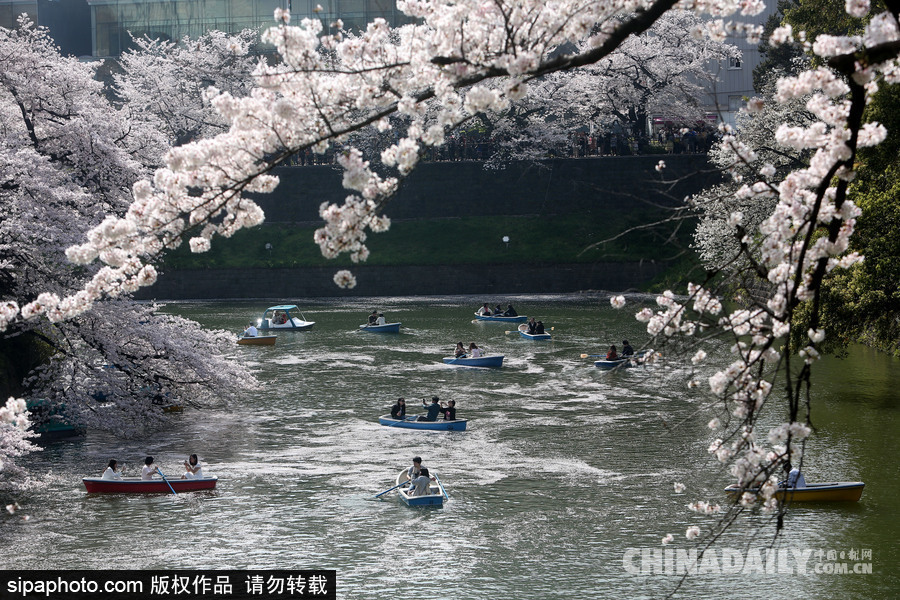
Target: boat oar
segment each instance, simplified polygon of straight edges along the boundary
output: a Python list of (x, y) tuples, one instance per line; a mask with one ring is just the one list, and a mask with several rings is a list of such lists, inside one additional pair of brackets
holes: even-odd
[(400, 423), (408, 421), (414, 421), (416, 420), (416, 416), (412, 415), (410, 416), (406, 416), (402, 419), (396, 420), (398, 421), (387, 426), (392, 427), (399, 424)]
[(602, 354), (589, 354), (583, 353), (579, 356), (582, 358), (589, 358), (594, 357), (605, 358), (606, 355)]
[(388, 489), (380, 493), (375, 495), (375, 499), (387, 493), (405, 485), (409, 482), (405, 481)]
[(157, 467), (157, 472), (161, 475), (162, 479), (166, 482), (173, 494), (177, 496), (177, 494), (174, 489), (161, 471), (159, 467)]
[(436, 481), (438, 484), (443, 494), (447, 500), (449, 500), (449, 496), (446, 492), (438, 476), (435, 474), (434, 476)]

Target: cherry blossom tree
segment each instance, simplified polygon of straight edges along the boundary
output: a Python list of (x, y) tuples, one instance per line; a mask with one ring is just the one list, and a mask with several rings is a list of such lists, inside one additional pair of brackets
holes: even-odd
[(238, 34), (231, 35), (218, 31), (209, 31), (196, 40), (184, 39), (179, 42), (155, 39), (133, 38), (133, 48), (122, 55), (118, 61), (121, 71), (113, 74), (115, 91), (124, 108), (128, 110), (132, 121), (145, 121), (149, 127), (165, 134), (170, 145), (177, 146), (192, 140), (211, 136), (227, 129), (227, 123), (204, 98), (203, 91), (211, 86), (235, 96), (246, 96), (252, 83), (251, 75), (256, 62), (249, 54), (249, 49), (255, 40), (256, 31), (245, 30)]
[[(22, 383), (29, 396), (65, 406), (66, 416), (77, 424), (110, 430), (121, 435), (134, 435), (162, 422), (166, 404), (208, 406), (219, 403), (231, 391), (254, 383), (248, 371), (224, 359), (222, 349), (234, 342), (225, 332), (208, 332), (188, 320), (157, 313), (153, 306), (136, 303), (126, 297), (132, 288), (120, 287), (116, 298), (101, 298), (89, 304), (94, 289), (89, 282), (99, 269), (97, 265), (76, 266), (67, 261), (64, 251), (109, 216), (124, 214), (131, 200), (129, 190), (136, 181), (148, 176), (167, 142), (163, 136), (107, 102), (101, 84), (95, 80), (92, 66), (61, 56), (45, 32), (23, 19), (18, 30), (0, 30), (0, 126), (4, 138), (0, 150), (0, 308), (3, 338), (25, 339), (44, 348), (49, 358)], [(4, 414), (0, 459), (12, 474), (14, 463), (7, 460), (27, 447), (16, 441), (21, 423), (21, 406), (15, 401)], [(25, 318), (10, 322), (7, 317), (18, 314)], [(116, 263), (115, 252), (106, 257)]]
[[(448, 132), (484, 112), (501, 112), (526, 97), (533, 81), (556, 73), (573, 72), (608, 58), (632, 35), (640, 35), (675, 7), (710, 17), (690, 34), (721, 40), (731, 31), (757, 37), (760, 29), (731, 18), (761, 13), (763, 4), (752, 0), (583, 2), (400, 0), (397, 7), (419, 22), (392, 31), (379, 20), (357, 37), (323, 32), (321, 22), (308, 19), (295, 28), (284, 11), (275, 11), (280, 24), (264, 36), (281, 54), (281, 63), (256, 68), (257, 87), (245, 98), (210, 88), (206, 95), (231, 127), (226, 133), (171, 149), (151, 180), (133, 185), (133, 202), (122, 218), (108, 217), (81, 244), (69, 248), (66, 255), (77, 265), (105, 263), (78, 296), (10, 308), (3, 317), (6, 324), (43, 315), (70, 319), (100, 299), (153, 281), (155, 272), (149, 262), (186, 238), (195, 252), (207, 250), (215, 234), (226, 236), (263, 220), (261, 209), (242, 194), (268, 191), (278, 184), (270, 169), (308, 147), (321, 153), (339, 143), (344, 186), (351, 192), (343, 206), (321, 206), (326, 225), (314, 236), (327, 257), (347, 251), (355, 261), (367, 258), (366, 231), (382, 231), (390, 225), (381, 212), (399, 180), (413, 169), (424, 149), (443, 143)], [(659, 310), (646, 309), (637, 314), (657, 340), (692, 340), (716, 333), (732, 338), (733, 362), (706, 381), (719, 413), (709, 424), (722, 436), (709, 447), (717, 459), (727, 464), (742, 491), (760, 487), (765, 509), (783, 515), (773, 495), (782, 465), (788, 460), (801, 464), (803, 442), (810, 434), (810, 372), (826, 334), (815, 317), (822, 279), (832, 270), (856, 264), (862, 257), (846, 252), (859, 210), (846, 196), (857, 148), (879, 144), (888, 133), (879, 123), (863, 123), (863, 108), (876, 87), (899, 83), (898, 0), (887, 1), (888, 10), (872, 17), (861, 36), (847, 37), (821, 35), (813, 40), (784, 26), (775, 30), (768, 43), (800, 43), (821, 59), (820, 66), (777, 81), (775, 101), (783, 103), (806, 98), (805, 108), (816, 120), (808, 126), (781, 124), (774, 137), (781, 146), (811, 154), (807, 165), (776, 178), (755, 150), (726, 131), (723, 148), (753, 173), (736, 192), (747, 198), (778, 198), (771, 215), (751, 231), (739, 212), (731, 212), (726, 221), (736, 237), (738, 258), (771, 284), (767, 294), (726, 315), (722, 300), (706, 281), (690, 285), (688, 299), (667, 292), (658, 298)], [(347, 138), (367, 126), (387, 130), (393, 114), (404, 115), (403, 130), (381, 156), (382, 172), (376, 172)], [(813, 305), (804, 344), (782, 347), (796, 309)], [(756, 431), (766, 407), (786, 415), (786, 421), (768, 431)], [(869, 12), (868, 0), (848, 0), (845, 10), (857, 17)], [(758, 496), (747, 490), (733, 508), (736, 513), (749, 509)], [(716, 535), (694, 526), (685, 533), (689, 539)], [(699, 502), (692, 505), (699, 513), (717, 513), (718, 507)], [(335, 277), (341, 285), (354, 285), (352, 274), (343, 271)], [(764, 103), (752, 100), (747, 109), (757, 111)], [(699, 349), (693, 361), (703, 362), (707, 355)]]

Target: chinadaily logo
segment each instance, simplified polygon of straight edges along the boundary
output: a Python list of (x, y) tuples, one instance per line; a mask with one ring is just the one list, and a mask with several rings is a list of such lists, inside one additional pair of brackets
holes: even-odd
[(851, 548), (847, 550), (796, 548), (742, 548), (711, 548), (702, 553), (696, 549), (660, 548), (628, 548), (623, 555), (622, 566), (627, 573), (638, 575), (674, 575), (734, 574), (801, 575), (825, 575), (872, 574), (872, 550)]

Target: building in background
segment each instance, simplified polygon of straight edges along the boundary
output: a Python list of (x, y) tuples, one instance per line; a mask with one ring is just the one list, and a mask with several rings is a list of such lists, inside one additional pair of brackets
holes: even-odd
[(137, 37), (147, 36), (153, 39), (177, 40), (186, 37), (197, 38), (210, 29), (233, 33), (249, 28), (261, 32), (275, 24), (273, 13), (276, 8), (290, 9), (294, 24), (307, 17), (320, 19), (327, 29), (340, 18), (347, 30), (363, 30), (374, 18), (383, 18), (393, 26), (413, 21), (398, 11), (394, 0), (0, 0), (0, 27), (13, 28), (19, 15), (26, 12), (38, 25), (47, 27), (64, 54), (99, 58), (116, 57), (131, 47), (131, 34)]
[[(327, 29), (340, 19), (347, 30), (363, 30), (374, 18), (382, 18), (394, 26), (414, 21), (397, 10), (395, 0), (0, 0), (0, 27), (15, 28), (17, 16), (25, 11), (38, 25), (47, 27), (64, 54), (97, 58), (116, 57), (131, 47), (130, 35), (175, 40), (185, 37), (195, 38), (212, 29), (233, 33), (249, 28), (261, 32), (275, 24), (273, 13), (276, 8), (290, 9), (294, 24), (306, 17), (319, 18)], [(737, 36), (731, 36), (727, 41), (742, 50), (742, 58), (708, 66), (718, 78), (716, 88), (710, 91), (706, 108), (709, 124), (721, 121), (734, 125), (736, 115), (747, 98), (754, 95), (752, 71), (761, 62), (758, 47)], [(647, 132), (674, 124), (664, 115), (650, 115)], [(771, 6), (750, 21), (762, 25), (775, 8)], [(273, 49), (259, 46), (257, 52), (267, 52)]]

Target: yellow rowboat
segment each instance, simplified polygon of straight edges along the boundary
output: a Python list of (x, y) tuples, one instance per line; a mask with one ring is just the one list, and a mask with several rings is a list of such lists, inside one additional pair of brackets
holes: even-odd
[[(775, 497), (782, 502), (856, 502), (860, 500), (864, 487), (864, 482), (832, 482), (830, 483), (809, 484), (802, 488), (781, 488), (775, 493)], [(734, 484), (725, 488), (725, 492), (732, 496), (737, 496), (741, 494), (742, 490)], [(759, 488), (751, 488), (742, 491), (759, 494)]]
[(274, 334), (269, 336), (248, 336), (242, 337), (237, 340), (237, 343), (241, 345), (251, 345), (268, 346), (275, 345), (277, 338)]

